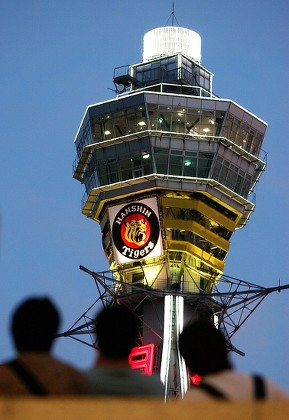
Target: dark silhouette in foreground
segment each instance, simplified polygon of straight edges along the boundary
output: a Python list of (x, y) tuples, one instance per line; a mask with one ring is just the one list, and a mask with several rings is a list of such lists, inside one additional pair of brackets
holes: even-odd
[(82, 394), (86, 393), (86, 385), (84, 376), (70, 365), (59, 360), (51, 355), (51, 348), (60, 323), (60, 317), (58, 311), (52, 302), (47, 297), (42, 298), (29, 298), (19, 305), (12, 317), (11, 328), (12, 337), (14, 341), (16, 349), (18, 353), (17, 358), (0, 366), (0, 395), (36, 395), (41, 396), (52, 395)]
[(180, 335), (179, 340), (179, 346), (180, 352), (186, 363), (190, 376), (196, 374), (201, 376), (202, 380), (201, 385), (192, 385), (185, 396), (184, 399), (203, 400), (210, 398), (215, 398), (232, 401), (237, 400), (251, 400), (258, 399), (275, 400), (288, 399), (289, 397), (286, 393), (270, 380), (259, 376), (238, 372), (234, 370), (228, 357), (228, 350), (226, 345), (226, 341), (223, 335), (211, 322), (199, 320), (184, 327), (183, 331)]
[(164, 397), (164, 389), (160, 379), (156, 376), (148, 376), (143, 374), (136, 370), (131, 369), (128, 361), (128, 357), (133, 347), (135, 347), (138, 336), (138, 327), (136, 317), (132, 312), (121, 306), (105, 307), (97, 316), (95, 320), (95, 330), (98, 346), (99, 356), (94, 367), (85, 374), (90, 387), (90, 393), (101, 395), (143, 396)]

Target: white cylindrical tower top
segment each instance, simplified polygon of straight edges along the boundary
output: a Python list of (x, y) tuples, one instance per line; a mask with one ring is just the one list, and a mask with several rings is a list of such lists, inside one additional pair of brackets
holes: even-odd
[(172, 55), (180, 53), (200, 63), (201, 61), (201, 39), (200, 35), (193, 31), (182, 27), (167, 26), (153, 29), (146, 33), (145, 34), (143, 40), (143, 63), (159, 57)]

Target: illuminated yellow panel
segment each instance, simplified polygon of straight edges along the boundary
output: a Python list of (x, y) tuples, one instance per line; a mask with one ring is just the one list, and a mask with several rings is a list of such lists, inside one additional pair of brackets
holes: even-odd
[(75, 170), (73, 177), (81, 182), (83, 181), (83, 175), (85, 172), (86, 168), (85, 168), (87, 164), (88, 158), (91, 153), (91, 146), (86, 146), (84, 149), (80, 159)]
[(169, 219), (163, 219), (163, 226), (166, 228), (189, 231), (193, 232), (202, 237), (209, 242), (213, 243), (213, 244), (227, 252), (229, 251), (230, 242), (196, 222), (191, 220)]
[[(162, 255), (162, 257), (150, 259), (146, 259), (145, 262), (136, 266), (131, 263), (129, 264), (116, 264), (114, 261), (110, 266), (111, 270), (115, 272), (115, 275), (118, 280), (124, 281), (128, 284), (132, 284), (139, 286), (142, 284), (145, 286), (152, 287), (158, 289), (166, 289), (168, 286), (168, 281), (169, 275), (168, 271), (167, 262)], [(134, 278), (135, 273), (139, 275), (138, 277), (137, 284)]]
[(166, 240), (165, 242), (169, 251), (184, 252), (193, 255), (197, 259), (202, 262), (206, 264), (210, 267), (222, 273), (224, 269), (224, 262), (214, 257), (208, 253), (202, 250), (196, 246), (187, 242), (181, 241), (170, 240)]
[(82, 210), (82, 213), (88, 217), (90, 217), (92, 208), (94, 204), (96, 198), (98, 194), (98, 192), (94, 190), (91, 190), (91, 191), (84, 206)]
[[(203, 214), (207, 217), (212, 219), (232, 232), (234, 232), (236, 227), (237, 223), (211, 207), (203, 202), (195, 199), (191, 199), (160, 197), (160, 204), (165, 207), (174, 207), (179, 208), (196, 210)], [(235, 214), (237, 212), (234, 210)]]

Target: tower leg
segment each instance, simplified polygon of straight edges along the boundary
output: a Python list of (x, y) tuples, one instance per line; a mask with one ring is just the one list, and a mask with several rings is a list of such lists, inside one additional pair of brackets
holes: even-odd
[(164, 322), (163, 345), (160, 373), (161, 380), (164, 383), (166, 399), (173, 399), (184, 395), (188, 386), (188, 379), (187, 370), (184, 361), (180, 355), (178, 345), (178, 337), (183, 328), (184, 312), (184, 297), (170, 294), (165, 297), (164, 310)]

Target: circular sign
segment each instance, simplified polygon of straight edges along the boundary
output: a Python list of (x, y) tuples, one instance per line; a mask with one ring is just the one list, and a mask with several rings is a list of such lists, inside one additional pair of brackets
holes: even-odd
[(137, 202), (135, 203), (126, 205), (120, 209), (113, 220), (112, 229), (112, 235), (114, 244), (118, 251), (125, 257), (134, 260), (144, 258), (149, 255), (156, 245), (159, 237), (160, 228), (158, 218), (154, 211), (147, 205), (141, 202)]

